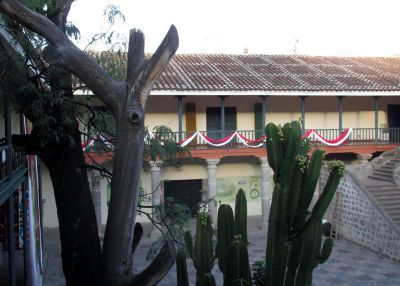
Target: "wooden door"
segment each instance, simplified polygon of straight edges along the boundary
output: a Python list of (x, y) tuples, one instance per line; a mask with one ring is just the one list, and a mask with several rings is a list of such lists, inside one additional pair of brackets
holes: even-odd
[[(186, 136), (183, 137), (188, 138), (193, 135), (193, 133), (197, 131), (196, 116), (196, 104), (194, 103), (186, 103), (185, 105), (186, 125)], [(192, 145), (196, 145), (196, 138), (190, 143), (191, 147)]]

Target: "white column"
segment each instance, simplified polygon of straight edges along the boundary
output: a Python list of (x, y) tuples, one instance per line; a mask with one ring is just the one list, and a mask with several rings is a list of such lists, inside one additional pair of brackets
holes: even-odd
[(262, 179), (262, 217), (261, 228), (263, 229), (267, 229), (270, 207), (270, 166), (269, 166), (267, 157), (264, 157), (260, 158), (261, 165)]
[(216, 196), (216, 174), (217, 164), (219, 163), (220, 159), (207, 159), (208, 181), (208, 199), (212, 199), (208, 204), (208, 206), (209, 212), (213, 219), (214, 223), (216, 222), (217, 216), (217, 202), (215, 198)]
[[(150, 163), (151, 169), (150, 168), (151, 174), (151, 190), (152, 206), (159, 206), (161, 202), (161, 170), (159, 166), (158, 162), (151, 161)], [(151, 233), (151, 237), (157, 237), (161, 234), (159, 230), (155, 227), (153, 225), (153, 229)], [(157, 221), (159, 219), (155, 213), (155, 209), (153, 212), (152, 219)]]
[(91, 173), (91, 195), (95, 211), (97, 227), (98, 227), (98, 232), (101, 236), (102, 232), (102, 222), (101, 201), (101, 186), (100, 182), (101, 178), (99, 174), (99, 172), (93, 170), (89, 173)]

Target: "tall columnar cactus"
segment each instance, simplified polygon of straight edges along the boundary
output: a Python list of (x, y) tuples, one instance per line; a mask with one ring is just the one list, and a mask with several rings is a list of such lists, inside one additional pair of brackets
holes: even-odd
[(218, 263), (220, 270), (224, 276), (224, 285), (234, 285), (239, 280), (250, 285), (251, 281), (250, 270), (247, 247), (247, 203), (244, 190), (240, 189), (236, 196), (235, 207), (235, 217), (233, 217), (233, 212), (231, 207), (225, 204), (221, 205), (218, 212), (217, 235), (217, 244), (216, 255), (218, 259)]
[(268, 161), (274, 172), (274, 180), (275, 184), (270, 211), (266, 255), (266, 286), (295, 285), (312, 285), (312, 271), (318, 264), (326, 261), (332, 249), (332, 240), (328, 239), (324, 241), (324, 245), (321, 251), (321, 221), (334, 195), (336, 189), (344, 172), (343, 162), (335, 161), (331, 164), (331, 171), (326, 185), (319, 199), (310, 211), (310, 207), (322, 166), (323, 152), (317, 149), (309, 159), (307, 154), (310, 149), (307, 141), (301, 139), (301, 129), (298, 122), (286, 123), (282, 128), (270, 123), (266, 126)]
[(177, 283), (177, 286), (189, 286), (189, 282), (187, 270), (186, 257), (185, 253), (183, 251), (179, 251), (177, 252), (176, 261)]
[[(229, 286), (241, 281), (250, 285), (251, 279), (251, 273), (249, 263), (248, 252), (247, 247), (247, 243), (243, 241), (240, 234), (234, 237), (236, 238), (230, 243), (227, 249), (226, 254), (226, 263), (224, 275), (224, 286)], [(244, 285), (243, 283), (238, 285)]]
[(244, 190), (243, 189), (239, 189), (238, 193), (236, 194), (235, 207), (235, 234), (237, 235), (241, 235), (243, 242), (247, 243), (247, 202)]
[[(224, 285), (251, 285), (251, 275), (247, 247), (247, 204), (244, 190), (240, 189), (236, 196), (235, 217), (234, 217), (232, 208), (228, 205), (222, 204), (218, 210), (216, 254), (213, 257), (213, 250), (212, 241), (213, 233), (211, 216), (207, 213), (200, 213), (197, 220), (195, 243), (193, 248), (192, 236), (189, 231), (185, 233), (185, 242), (188, 256), (193, 260), (193, 264), (196, 270), (196, 285), (201, 286), (215, 285), (215, 280), (211, 272), (216, 258), (218, 258), (218, 264), (221, 271), (224, 275)], [(183, 255), (179, 254), (177, 258), (177, 276), (178, 285), (186, 286), (187, 277), (186, 266), (186, 261), (183, 261)]]
[(185, 236), (185, 240), (188, 256), (193, 259), (193, 264), (196, 270), (196, 285), (200, 285), (202, 279), (205, 274), (210, 273), (214, 265), (215, 258), (214, 255), (212, 239), (213, 237), (212, 219), (209, 214), (205, 212), (201, 212), (198, 216), (196, 228), (196, 232), (194, 248), (190, 232), (186, 232)]

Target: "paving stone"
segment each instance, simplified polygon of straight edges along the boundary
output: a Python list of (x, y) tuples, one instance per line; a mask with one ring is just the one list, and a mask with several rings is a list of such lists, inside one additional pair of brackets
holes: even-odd
[[(332, 286), (336, 285), (363, 286), (375, 285), (380, 286), (395, 286), (400, 285), (400, 263), (389, 259), (345, 240), (341, 239), (334, 241), (333, 253), (326, 263), (320, 265), (314, 270), (313, 285), (318, 286)], [(47, 262), (45, 277), (43, 286), (64, 286), (65, 284), (62, 273), (60, 254), (59, 238), (57, 229), (45, 229), (46, 237), (44, 255)], [(254, 217), (255, 222), (249, 222), (249, 241), (251, 242), (249, 246), (250, 260), (251, 265), (256, 260), (264, 259), (266, 242), (266, 235), (257, 229), (257, 221)], [(144, 238), (135, 255), (135, 268), (139, 271), (145, 268), (150, 262), (145, 260), (147, 252), (152, 242), (149, 239)], [(174, 266), (164, 280), (157, 284), (161, 286), (171, 286), (176, 285), (176, 271)], [(192, 262), (188, 260), (188, 272), (192, 285), (194, 285), (195, 277), (195, 272)], [(222, 276), (218, 269), (218, 265), (216, 262), (213, 271), (218, 285), (222, 285)]]

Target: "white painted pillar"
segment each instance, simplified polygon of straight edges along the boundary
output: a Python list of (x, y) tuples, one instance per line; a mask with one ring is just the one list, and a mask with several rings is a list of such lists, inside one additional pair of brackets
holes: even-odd
[(98, 172), (93, 170), (92, 169), (90, 179), (91, 177), (91, 195), (95, 211), (97, 227), (98, 227), (98, 232), (100, 236), (102, 233), (102, 226), (101, 195), (101, 183), (100, 185), (101, 178)]
[(209, 212), (212, 217), (214, 222), (216, 222), (217, 216), (217, 207), (218, 207), (216, 199), (216, 174), (217, 164), (219, 163), (220, 159), (207, 159), (208, 181), (208, 199), (212, 199), (208, 204), (208, 208)]
[(261, 159), (260, 157), (262, 176), (262, 213), (261, 228), (263, 229), (267, 229), (270, 207), (270, 202), (271, 198), (270, 197), (270, 166), (269, 166), (267, 157), (262, 157)]
[[(151, 190), (152, 206), (159, 206), (161, 202), (161, 170), (159, 166), (159, 162), (157, 162), (151, 161), (150, 163), (151, 169), (150, 167), (151, 177)], [(153, 225), (152, 230), (150, 237), (155, 238), (161, 235), (159, 229), (154, 226)], [(154, 210), (152, 215), (152, 219), (156, 221), (160, 220)]]
[(152, 161), (150, 162), (151, 170), (151, 182), (152, 204), (153, 206), (160, 205), (161, 199), (161, 170), (157, 163)]

